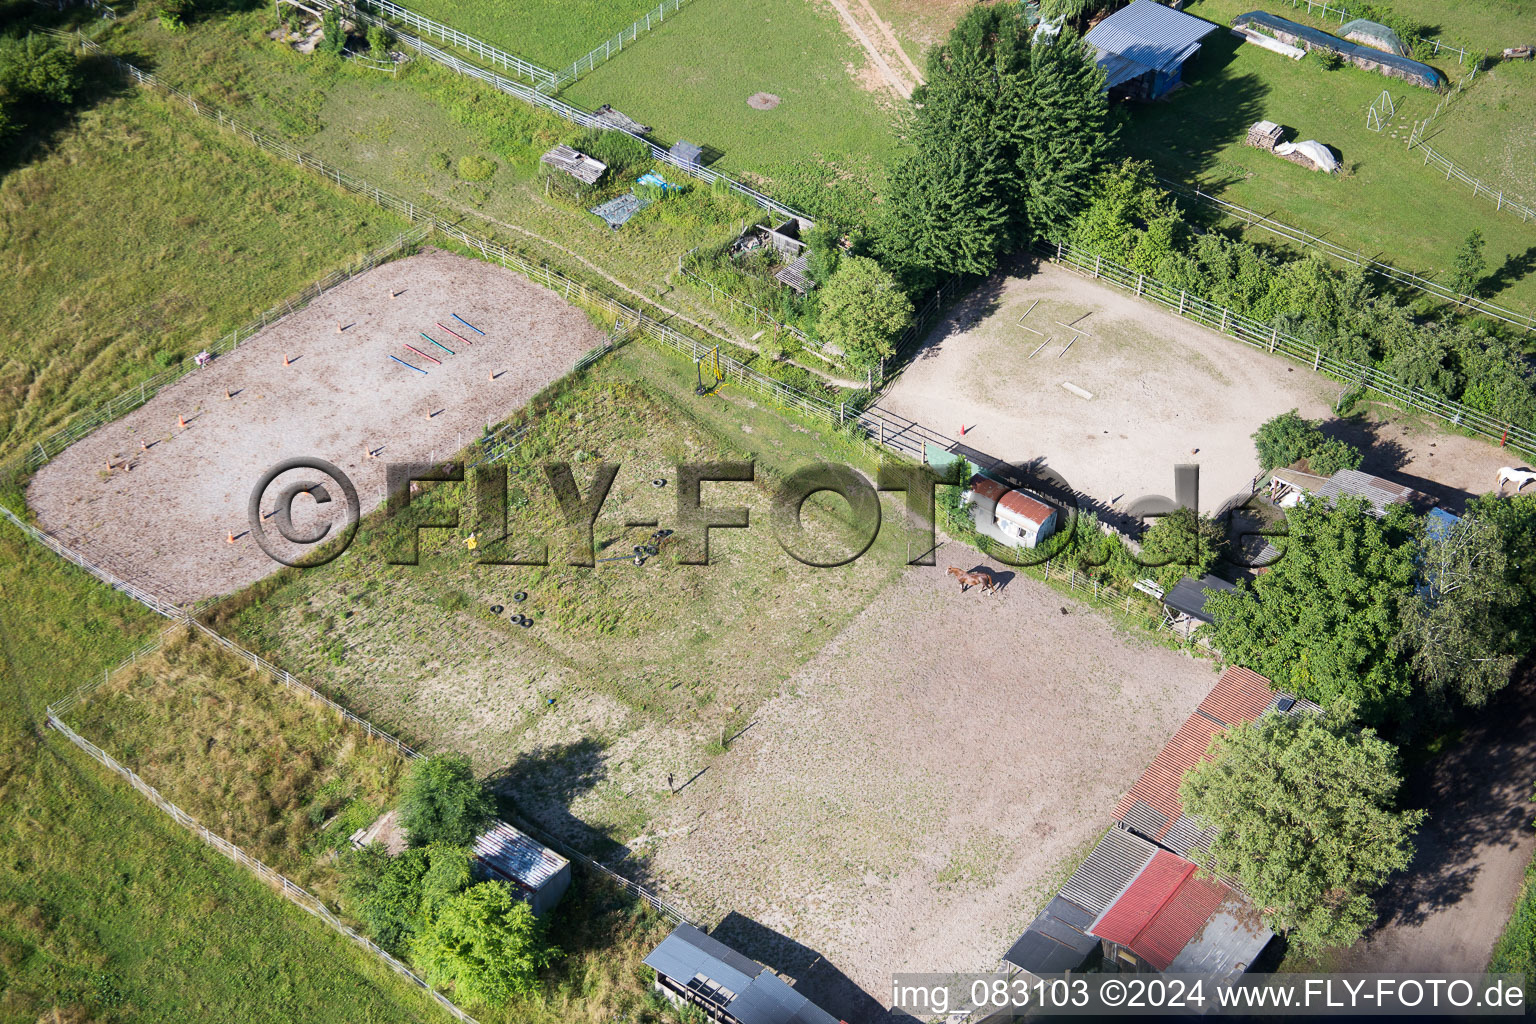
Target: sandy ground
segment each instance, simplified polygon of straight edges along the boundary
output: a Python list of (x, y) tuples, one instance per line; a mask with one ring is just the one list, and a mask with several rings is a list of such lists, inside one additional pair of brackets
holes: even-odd
[[(364, 513), (384, 500), (385, 462), (446, 458), (571, 369), (578, 356), (604, 340), (584, 314), (554, 294), (492, 264), (431, 250), (352, 278), (71, 448), (38, 472), (27, 495), (41, 525), (105, 568), (180, 603), (232, 592), (279, 568), (250, 537), (246, 508), (250, 492), (269, 467), (290, 456), (318, 457), (339, 466), (354, 482)], [(301, 496), (295, 503), (294, 525), (302, 531), (332, 519), (343, 504), (338, 490), (331, 505), (322, 507)], [(290, 482), (320, 480), (313, 471), (285, 474), (273, 482), (265, 509)], [(473, 341), (469, 345), (434, 325), (440, 321)], [(389, 359), (392, 354), (428, 371), (425, 376)], [(483, 338), (457, 322), (455, 312), (485, 332)], [(453, 355), (418, 336), (422, 330), (443, 342)], [(407, 350), (405, 342), (441, 360), (440, 365)]]
[[(956, 438), (965, 425), (964, 443), (1010, 463), (1040, 458), (1078, 490), (1120, 507), (1145, 494), (1173, 495), (1173, 465), (1187, 461), (1200, 464), (1200, 508), (1211, 512), (1230, 496), (1246, 491), (1258, 468), (1251, 435), (1264, 420), (1295, 407), (1307, 417), (1328, 421), (1342, 386), (1294, 364), (1213, 333), (1112, 287), (1046, 263), (1029, 276), (996, 275), (962, 303), (940, 326), (880, 405)], [(1510, 464), (1510, 455), (1485, 442), (1452, 434), (1393, 415), (1394, 423), (1371, 417), (1330, 423), (1327, 429), (1350, 439), (1367, 452), (1364, 469), (1437, 494), (1454, 511), (1471, 495), (1492, 488), (1498, 467)], [(1087, 400), (1063, 387), (1065, 382), (1091, 394)]]
[(1417, 839), (1415, 859), (1407, 872), (1394, 878), (1377, 895), (1381, 918), (1367, 937), (1340, 957), (1336, 970), (1364, 972), (1483, 972), (1494, 945), (1514, 907), (1536, 840), (1533, 828), (1532, 782), (1536, 775), (1536, 673), (1527, 673), (1525, 679), (1502, 692), (1476, 721), (1456, 747), (1411, 774), (1404, 797), (1405, 805), (1428, 808), (1429, 816)]
[(647, 866), (701, 914), (722, 921), (716, 934), (794, 978), (812, 999), (852, 1023), (880, 1018), (892, 972), (991, 969), (1076, 860), (1110, 823), (1109, 810), (1216, 680), (1212, 664), (1132, 639), (1095, 614), (1025, 577), (1011, 577), (1002, 595), (959, 594), (945, 567), (977, 564), (974, 552), (948, 544), (935, 567), (910, 570), (784, 686), (724, 757), (678, 795), (669, 821), (659, 821)]

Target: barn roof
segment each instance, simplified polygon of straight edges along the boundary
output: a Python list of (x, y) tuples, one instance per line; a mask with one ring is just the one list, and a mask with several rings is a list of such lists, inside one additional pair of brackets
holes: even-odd
[(1003, 957), (1006, 962), (1034, 974), (1058, 973), (1079, 968), (1097, 944), (1097, 939), (1088, 933), (1090, 926), (1112, 903), (1117, 895), (1146, 865), (1157, 851), (1155, 846), (1138, 836), (1118, 828), (1110, 828), (1067, 882)]
[(969, 489), (976, 495), (997, 505), (999, 509), (1007, 511), (1012, 518), (1024, 520), (1038, 526), (1044, 524), (1055, 512), (1050, 506), (1041, 501), (983, 474), (977, 474), (969, 481)]
[(1087, 34), (1086, 39), (1098, 52), (1098, 63), (1106, 71), (1108, 87), (1113, 87), (1150, 71), (1167, 72), (1177, 67), (1198, 51), (1201, 39), (1218, 28), (1215, 24), (1172, 9), (1152, 0), (1135, 0), (1130, 5), (1104, 19)]
[(1125, 888), (1115, 901), (1090, 927), (1091, 934), (1129, 948), (1159, 971), (1166, 971), (1216, 911), (1232, 894), (1230, 889), (1219, 882), (1199, 877), (1194, 863), (1171, 853), (1159, 850), (1138, 875)]
[(538, 890), (569, 864), (567, 860), (507, 823), (498, 820), (474, 841), (473, 851), (479, 863), (497, 875), (527, 889)]
[(1253, 721), (1271, 707), (1284, 714), (1320, 710), (1316, 704), (1274, 691), (1268, 679), (1248, 669), (1235, 666), (1227, 669), (1190, 717), (1155, 756), (1147, 769), (1116, 806), (1113, 817), (1124, 827), (1165, 848), (1181, 854), (1208, 844), (1214, 837), (1214, 831), (1184, 812), (1178, 789), (1184, 775), (1204, 758), (1213, 737), (1235, 724)]
[(816, 1006), (770, 970), (689, 924), (681, 924), (644, 959), (645, 964), (679, 985), (693, 991), (697, 997), (717, 1007), (742, 1024), (837, 1024), (836, 1019)]

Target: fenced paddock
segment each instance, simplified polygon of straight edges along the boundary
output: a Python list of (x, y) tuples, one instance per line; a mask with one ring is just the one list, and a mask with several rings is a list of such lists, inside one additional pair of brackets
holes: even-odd
[[(446, 459), (502, 420), (605, 340), (584, 313), (551, 292), (482, 260), (431, 251), (374, 268), (326, 291), (121, 417), (69, 447), (37, 471), (27, 494), (40, 526), (118, 576), (179, 605), (231, 592), (277, 569), (248, 533), (246, 502), (251, 489), (267, 469), (286, 457), (318, 457), (337, 465), (354, 480), (365, 512), (384, 498), (384, 462)], [(454, 312), (488, 332), (483, 339), (458, 325)], [(287, 473), (269, 489), (269, 503), (283, 487), (301, 478)], [(441, 320), (474, 340), (467, 344), (435, 325)], [(396, 356), (428, 372), (415, 372), (389, 358)], [(441, 348), (420, 337), (423, 331), (442, 342)], [(326, 509), (340, 511), (340, 496)]]

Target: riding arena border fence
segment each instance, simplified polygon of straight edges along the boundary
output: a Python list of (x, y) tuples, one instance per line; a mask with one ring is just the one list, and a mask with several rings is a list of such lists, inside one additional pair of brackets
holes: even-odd
[(1071, 244), (1041, 244), (1036, 247), (1037, 254), (1061, 265), (1133, 292), (1175, 312), (1178, 316), (1214, 330), (1254, 348), (1281, 355), (1343, 383), (1371, 391), (1398, 407), (1426, 414), (1449, 425), (1522, 452), (1529, 457), (1536, 455), (1536, 432), (1413, 387), (1369, 365), (1323, 353), (1319, 346), (1309, 344), (1269, 324), (1252, 319)]

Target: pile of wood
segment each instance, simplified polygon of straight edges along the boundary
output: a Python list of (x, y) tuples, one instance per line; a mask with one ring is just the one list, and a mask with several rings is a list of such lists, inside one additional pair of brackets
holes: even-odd
[(1267, 120), (1261, 120), (1250, 127), (1246, 139), (1246, 144), (1268, 151), (1272, 152), (1282, 139), (1283, 131), (1282, 126)]
[(1530, 45), (1525, 45), (1503, 49), (1502, 56), (1505, 60), (1520, 59), (1528, 60), (1532, 58), (1536, 48)]

